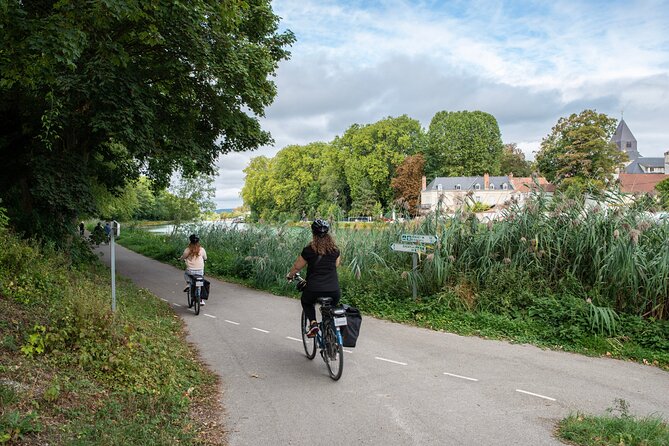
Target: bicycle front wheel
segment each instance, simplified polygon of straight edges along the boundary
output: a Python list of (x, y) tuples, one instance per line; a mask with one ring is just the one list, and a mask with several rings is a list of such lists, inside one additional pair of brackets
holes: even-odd
[(323, 353), (323, 358), (325, 361), (331, 378), (336, 381), (341, 377), (343, 370), (344, 357), (343, 354), (343, 347), (339, 344), (335, 328), (333, 327), (332, 323), (328, 323), (324, 335), (325, 350)]
[(316, 337), (310, 338), (307, 337), (307, 332), (309, 329), (309, 322), (307, 319), (306, 314), (302, 310), (301, 321), (301, 327), (300, 329), (302, 336), (303, 345), (307, 358), (311, 360), (315, 357), (316, 351)]

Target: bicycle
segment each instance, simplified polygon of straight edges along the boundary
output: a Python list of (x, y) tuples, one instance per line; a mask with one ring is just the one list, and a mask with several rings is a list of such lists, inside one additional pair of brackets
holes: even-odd
[[(303, 345), (307, 358), (311, 360), (316, 356), (316, 346), (318, 345), (321, 356), (327, 367), (331, 379), (335, 380), (339, 380), (343, 372), (344, 358), (343, 342), (340, 327), (347, 325), (347, 321), (344, 309), (332, 306), (333, 299), (330, 297), (319, 297), (316, 302), (320, 305), (321, 320), (318, 325), (319, 330), (315, 337), (309, 338), (307, 334), (310, 328), (310, 321), (307, 320), (306, 314), (302, 310), (301, 319), (301, 329)], [(298, 280), (298, 284), (305, 280), (297, 273), (294, 278)]]
[(200, 311), (201, 303), (201, 290), (204, 285), (204, 277), (201, 275), (189, 275), (191, 280), (190, 284), (186, 288), (188, 308), (194, 307), (195, 315), (199, 315)]

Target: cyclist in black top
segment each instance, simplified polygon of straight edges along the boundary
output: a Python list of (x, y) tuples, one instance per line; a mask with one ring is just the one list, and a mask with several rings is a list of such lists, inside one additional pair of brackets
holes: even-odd
[(302, 293), (301, 303), (306, 316), (310, 322), (308, 337), (315, 337), (318, 331), (315, 309), (316, 299), (320, 297), (333, 297), (333, 305), (337, 305), (341, 297), (341, 293), (336, 269), (340, 263), (340, 252), (329, 232), (329, 224), (323, 220), (315, 220), (311, 226), (313, 237), (311, 243), (304, 248), (286, 277), (291, 281), (298, 272), (307, 265), (306, 286)]

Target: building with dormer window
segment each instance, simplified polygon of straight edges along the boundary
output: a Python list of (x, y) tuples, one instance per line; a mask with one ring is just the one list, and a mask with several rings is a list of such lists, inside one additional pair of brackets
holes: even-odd
[(478, 202), (494, 208), (504, 204), (513, 199), (521, 201), (531, 193), (539, 189), (549, 193), (554, 192), (554, 186), (546, 181), (544, 177), (534, 177), (514, 178), (511, 174), (507, 176), (490, 176), (486, 174), (482, 176), (462, 177), (437, 177), (428, 184), (423, 176), (420, 207), (422, 213), (433, 211), (438, 207), (446, 211), (452, 211), (460, 208), (467, 202), (473, 203)]

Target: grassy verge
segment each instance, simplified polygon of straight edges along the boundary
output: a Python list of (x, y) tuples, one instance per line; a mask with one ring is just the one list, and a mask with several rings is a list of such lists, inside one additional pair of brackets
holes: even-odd
[(24, 242), (0, 227), (0, 444), (105, 445), (151, 444), (156, 445), (223, 444), (224, 432), (219, 422), (218, 389), (216, 376), (199, 363), (196, 350), (185, 341), (183, 323), (163, 301), (125, 281), (117, 283), (117, 311), (114, 315), (110, 309), (109, 271), (98, 263), (72, 265), (67, 257), (34, 244)]
[[(627, 314), (615, 314), (588, 301), (577, 279), (569, 275), (552, 287), (535, 278), (530, 271), (504, 264), (488, 276), (482, 286), (473, 274), (460, 273), (456, 270), (438, 272), (429, 258), (422, 258), (421, 265), (425, 274), (456, 277), (440, 289), (419, 283), (420, 299), (411, 299), (410, 282), (412, 274), (402, 270), (401, 262), (410, 263), (410, 256), (403, 253), (384, 254), (394, 236), (388, 233), (397, 229), (387, 228), (381, 233), (366, 233), (338, 228), (336, 237), (344, 259), (339, 275), (343, 293), (343, 301), (360, 308), (365, 313), (384, 319), (467, 335), (473, 335), (592, 355), (628, 359), (669, 369), (669, 322)], [(198, 231), (209, 254), (206, 273), (277, 294), (296, 296), (294, 288), (285, 281), (284, 276), (297, 255), (309, 239), (308, 229), (296, 227), (273, 228), (248, 226), (244, 231), (209, 226), (184, 228), (185, 232)], [(119, 241), (122, 245), (155, 259), (177, 265), (175, 258), (181, 254), (187, 238), (181, 233), (174, 237), (152, 234), (127, 226)]]
[(662, 418), (655, 416), (639, 418), (629, 415), (626, 401), (617, 400), (617, 412), (610, 409), (608, 415), (602, 416), (595, 416), (578, 413), (571, 415), (560, 422), (558, 428), (558, 437), (570, 444), (585, 446), (662, 446), (669, 445), (669, 425)]

